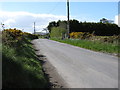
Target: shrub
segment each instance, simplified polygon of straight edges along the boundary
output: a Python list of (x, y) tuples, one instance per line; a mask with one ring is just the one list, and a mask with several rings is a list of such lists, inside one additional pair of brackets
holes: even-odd
[(50, 37), (53, 38), (57, 38), (62, 39), (60, 38), (65, 38), (65, 35), (67, 31), (66, 30), (66, 29), (59, 27), (53, 27), (51, 30)]
[(92, 34), (91, 34), (88, 32), (73, 32), (71, 33), (70, 34), (70, 38), (79, 39), (88, 39), (94, 35)]

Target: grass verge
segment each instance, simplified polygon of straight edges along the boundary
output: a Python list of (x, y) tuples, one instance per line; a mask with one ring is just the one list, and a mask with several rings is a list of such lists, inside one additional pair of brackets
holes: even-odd
[(60, 42), (69, 44), (83, 48), (90, 49), (91, 50), (103, 52), (108, 53), (113, 53), (118, 54), (118, 50), (120, 47), (120, 46), (116, 44), (117, 45), (109, 43), (104, 43), (97, 41), (81, 40), (71, 39), (63, 39), (65, 40), (55, 39), (56, 38), (50, 40), (60, 41), (58, 42)]
[[(15, 30), (11, 29), (9, 30), (3, 31), (3, 35), (2, 52), (2, 89), (13, 88), (46, 88), (47, 84), (48, 86), (48, 81), (43, 72), (42, 66), (40, 61), (35, 53), (35, 51), (32, 47), (32, 44), (30, 42), (35, 36), (31, 34), (26, 33), (26, 34), (18, 30)], [(19, 33), (22, 33), (22, 35), (20, 34)], [(18, 35), (17, 34), (18, 31)]]
[(32, 44), (25, 44), (24, 42), (23, 47), (15, 48), (17, 49), (9, 47), (4, 45), (3, 48), (2, 52), (3, 68), (2, 66), (3, 70), (2, 70), (3, 72), (3, 88), (42, 88), (46, 87), (47, 83), (46, 79), (42, 70), (41, 64), (36, 55), (35, 54), (34, 50), (31, 45)]

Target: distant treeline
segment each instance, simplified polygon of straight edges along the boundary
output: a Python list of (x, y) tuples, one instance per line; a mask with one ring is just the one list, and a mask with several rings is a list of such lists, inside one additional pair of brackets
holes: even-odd
[[(120, 31), (120, 27), (117, 26), (119, 25), (109, 23), (105, 23), (99, 22), (98, 23), (92, 22), (78, 22), (80, 21), (73, 19), (75, 20), (70, 20), (70, 33), (73, 32), (85, 32), (94, 33), (94, 35), (101, 36), (108, 36), (119, 35)], [(60, 20), (56, 22), (54, 21), (49, 23), (48, 28), (49, 32), (51, 32), (52, 28), (55, 27), (60, 27), (66, 29), (67, 29), (67, 21), (60, 21)]]

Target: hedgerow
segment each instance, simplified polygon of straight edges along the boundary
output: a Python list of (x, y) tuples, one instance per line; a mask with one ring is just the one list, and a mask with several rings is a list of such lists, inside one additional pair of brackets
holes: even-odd
[(47, 83), (47, 81), (42, 70), (41, 64), (35, 53), (34, 49), (32, 48), (32, 44), (29, 42), (33, 39), (39, 38), (37, 36), (29, 33), (23, 32), (21, 30), (13, 29), (4, 29), (6, 30), (2, 31), (2, 75), (3, 80), (2, 87), (3, 89), (12, 88), (42, 88), (46, 87)]

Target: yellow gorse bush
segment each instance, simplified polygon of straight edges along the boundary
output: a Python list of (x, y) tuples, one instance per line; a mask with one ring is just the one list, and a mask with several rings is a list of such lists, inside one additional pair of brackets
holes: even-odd
[(20, 31), (22, 30), (17, 30), (16, 28), (14, 29), (6, 29), (2, 31), (2, 39), (4, 44), (9, 44), (10, 45), (14, 43), (19, 43), (19, 44), (23, 42), (24, 42), (25, 38), (33, 39), (37, 37), (36, 36), (32, 34), (25, 32)]
[(94, 35), (87, 32), (73, 32), (71, 33), (70, 34), (70, 38), (79, 39), (88, 39)]
[(15, 36), (19, 36), (23, 35), (23, 32), (21, 30), (11, 29), (5, 29), (4, 32), (6, 32), (10, 34)]

